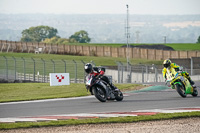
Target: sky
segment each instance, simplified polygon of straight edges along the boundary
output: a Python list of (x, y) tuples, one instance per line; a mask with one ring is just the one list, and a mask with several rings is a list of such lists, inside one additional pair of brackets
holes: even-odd
[(126, 6), (128, 3), (129, 7), (129, 13), (132, 14), (141, 14), (164, 15), (177, 15), (196, 14), (200, 14), (200, 0), (0, 0), (0, 13), (16, 14), (23, 13), (32, 13), (55, 14), (125, 14), (127, 8)]

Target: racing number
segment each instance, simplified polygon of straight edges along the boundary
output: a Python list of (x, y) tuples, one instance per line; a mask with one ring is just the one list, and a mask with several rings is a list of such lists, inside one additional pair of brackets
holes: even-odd
[(171, 77), (174, 77), (174, 75), (171, 71), (170, 73)]

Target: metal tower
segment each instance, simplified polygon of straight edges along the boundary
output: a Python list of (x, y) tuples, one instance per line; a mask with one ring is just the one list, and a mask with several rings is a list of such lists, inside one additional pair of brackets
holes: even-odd
[(127, 17), (125, 29), (127, 42), (126, 41), (127, 47), (126, 51), (127, 65), (127, 73), (128, 71), (127, 78), (127, 82), (130, 83), (131, 81), (131, 68), (129, 60), (130, 56), (130, 47), (129, 43), (130, 37), (130, 33), (129, 29), (130, 31), (129, 22), (129, 7), (130, 6), (126, 5), (127, 9)]
[(126, 41), (127, 47), (126, 51), (127, 63), (127, 68), (128, 70), (129, 56), (130, 56), (129, 53), (130, 55), (129, 50), (130, 45), (129, 44), (130, 34), (129, 29), (130, 31), (129, 22), (129, 12), (128, 5), (126, 5), (127, 7), (127, 17), (125, 29), (127, 30), (125, 30), (126, 34), (125, 32), (127, 43)]

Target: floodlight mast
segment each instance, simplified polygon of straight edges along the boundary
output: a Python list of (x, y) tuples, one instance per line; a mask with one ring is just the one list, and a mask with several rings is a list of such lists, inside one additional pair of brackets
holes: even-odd
[(165, 45), (166, 43), (166, 41), (167, 37), (165, 36), (163, 36), (164, 42)]
[(129, 6), (127, 5), (126, 4), (127, 10), (127, 15), (126, 28), (126, 35), (127, 43), (126, 41), (127, 45), (126, 53), (127, 61), (127, 72), (128, 70), (129, 66), (128, 68), (129, 64), (129, 46), (130, 48), (129, 43), (130, 36), (129, 29), (130, 29), (129, 24), (129, 8), (128, 10)]

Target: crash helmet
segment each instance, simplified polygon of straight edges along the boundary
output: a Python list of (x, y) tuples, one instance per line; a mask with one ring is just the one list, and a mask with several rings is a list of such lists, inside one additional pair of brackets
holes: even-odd
[(93, 68), (91, 64), (90, 63), (86, 63), (88, 64), (85, 64), (84, 68), (86, 73), (89, 73), (87, 74), (91, 73)]
[(170, 67), (171, 63), (171, 60), (167, 59), (165, 61), (164, 59), (163, 66), (166, 68)]

